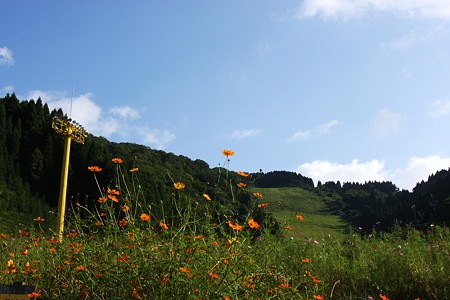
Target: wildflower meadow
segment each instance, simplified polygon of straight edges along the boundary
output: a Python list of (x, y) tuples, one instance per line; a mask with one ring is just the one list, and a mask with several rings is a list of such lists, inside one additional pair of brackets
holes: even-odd
[(0, 232), (0, 284), (10, 284), (18, 281), (37, 286), (36, 293), (29, 294), (29, 298), (52, 299), (411, 299), (450, 299), (450, 258), (448, 245), (449, 231), (446, 227), (432, 226), (424, 233), (412, 227), (397, 227), (389, 232), (374, 232), (367, 236), (354, 231), (340, 235), (331, 235), (325, 232), (304, 238), (290, 238), (289, 233), (299, 230), (307, 217), (298, 212), (290, 225), (271, 216), (270, 205), (262, 201), (263, 194), (252, 188), (250, 175), (245, 172), (231, 172), (228, 167), (234, 151), (224, 150), (225, 163), (218, 170), (216, 183), (204, 183), (204, 194), (189, 193), (189, 178), (175, 178), (170, 174), (165, 174), (172, 184), (167, 189), (170, 201), (150, 201), (140, 187), (140, 172), (138, 164), (127, 167), (122, 158), (110, 158), (115, 170), (115, 177), (103, 183), (97, 177), (104, 166), (85, 166), (87, 175), (98, 188), (98, 197), (81, 202), (75, 197), (68, 205), (63, 239), (59, 240), (43, 216), (34, 216), (35, 227), (19, 227), (9, 232)]

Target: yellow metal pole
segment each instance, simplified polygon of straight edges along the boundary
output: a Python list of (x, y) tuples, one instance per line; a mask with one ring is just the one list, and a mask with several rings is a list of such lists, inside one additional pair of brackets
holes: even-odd
[(60, 190), (58, 206), (57, 227), (56, 225), (59, 241), (62, 241), (63, 236), (64, 224), (65, 211), (66, 201), (67, 183), (68, 177), (69, 159), (70, 155), (71, 137), (67, 136), (65, 139), (65, 143), (63, 157), (60, 186)]

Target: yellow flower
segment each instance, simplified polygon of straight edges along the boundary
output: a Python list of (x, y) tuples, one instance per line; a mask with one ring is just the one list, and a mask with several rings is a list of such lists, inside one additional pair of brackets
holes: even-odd
[(136, 167), (131, 169), (130, 168), (129, 172), (136, 172), (140, 169)]
[(242, 182), (240, 183), (238, 183), (237, 186), (241, 188), (246, 187), (244, 186), (248, 185)]
[(253, 195), (255, 197), (261, 198), (262, 196), (262, 194), (258, 192), (254, 192)]
[(123, 160), (120, 158), (113, 158), (112, 161), (114, 163), (119, 164), (123, 163)]
[(233, 151), (224, 149), (222, 152), (223, 155), (229, 157), (229, 156), (233, 156), (234, 154), (234, 152)]
[(180, 182), (175, 182), (174, 185), (175, 189), (180, 190), (185, 188), (185, 184)]
[(206, 200), (211, 201), (211, 199), (209, 195), (207, 194), (203, 194), (203, 196)]

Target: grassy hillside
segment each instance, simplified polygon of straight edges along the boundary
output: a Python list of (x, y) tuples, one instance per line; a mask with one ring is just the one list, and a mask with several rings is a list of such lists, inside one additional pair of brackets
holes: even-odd
[[(319, 238), (329, 234), (334, 235), (340, 235), (346, 231), (349, 225), (339, 216), (331, 213), (327, 204), (334, 200), (332, 198), (315, 193), (299, 187), (284, 187), (282, 188), (253, 188), (251, 192), (258, 192), (262, 194), (261, 203), (268, 203), (268, 211), (282, 224), (291, 226), (293, 229), (287, 232), (286, 236), (290, 237), (313, 238)], [(295, 215), (302, 215), (303, 221), (297, 220)]]

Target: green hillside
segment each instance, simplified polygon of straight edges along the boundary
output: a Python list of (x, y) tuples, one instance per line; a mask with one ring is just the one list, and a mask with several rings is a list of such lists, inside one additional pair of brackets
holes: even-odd
[[(268, 203), (268, 210), (283, 226), (287, 225), (292, 227), (292, 230), (287, 231), (286, 236), (291, 237), (314, 238), (319, 238), (328, 235), (340, 235), (349, 228), (349, 224), (340, 216), (332, 213), (329, 208), (329, 204), (333, 202), (334, 199), (305, 189), (300, 187), (280, 187), (278, 188), (253, 188), (251, 192), (258, 192), (262, 194), (261, 203)], [(303, 221), (297, 220), (295, 215), (299, 215), (303, 217)]]

